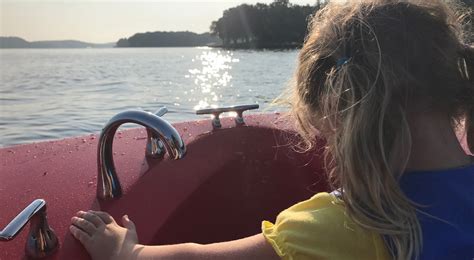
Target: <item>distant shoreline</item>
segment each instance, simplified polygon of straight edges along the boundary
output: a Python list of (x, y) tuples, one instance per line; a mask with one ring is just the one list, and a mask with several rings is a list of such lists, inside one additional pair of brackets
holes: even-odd
[(132, 47), (122, 48), (112, 47), (90, 48), (70, 48), (66, 47), (60, 48), (56, 47), (50, 48), (0, 48), (0, 52), (7, 50), (112, 50), (110, 49), (117, 50), (125, 50), (130, 49), (128, 50), (139, 49), (175, 49), (198, 48), (202, 48), (217, 49), (235, 51), (241, 50), (242, 51), (286, 51), (299, 50), (301, 47), (283, 47), (261, 48), (236, 48), (220, 46), (165, 46), (161, 47)]
[(137, 33), (132, 36), (128, 38), (122, 38), (117, 41), (116, 46), (120, 48), (139, 47), (185, 47), (208, 46), (213, 46), (222, 44), (219, 38), (208, 33), (197, 34), (197, 33), (186, 31), (170, 32), (156, 31), (154, 32)]
[(197, 34), (190, 32), (154, 32), (152, 33), (139, 33), (129, 38), (120, 39), (117, 43), (109, 43), (101, 44), (91, 43), (74, 40), (44, 41), (36, 41), (30, 42), (18, 37), (0, 37), (0, 49), (88, 49), (139, 48), (198, 48), (202, 47), (215, 48), (229, 50), (292, 50), (301, 48), (301, 44), (295, 43), (281, 44), (259, 43), (259, 44), (251, 42), (247, 43), (224, 44), (208, 33), (201, 34)]
[(91, 43), (74, 40), (69, 40), (47, 41), (34, 41), (30, 42), (23, 39), (19, 37), (3, 37), (3, 35), (0, 39), (0, 48), (3, 49), (44, 49), (65, 48), (69, 49), (102, 48), (110, 48), (115, 46), (115, 43), (105, 43), (101, 44)]

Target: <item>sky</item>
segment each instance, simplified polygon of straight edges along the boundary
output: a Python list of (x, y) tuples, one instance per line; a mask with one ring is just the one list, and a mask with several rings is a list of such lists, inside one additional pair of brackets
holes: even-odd
[[(254, 4), (258, 2), (271, 4), (272, 0), (145, 0), (61, 0), (0, 0), (0, 36), (18, 36), (28, 41), (51, 40), (78, 40), (95, 43), (104, 43), (115, 42), (121, 38), (127, 38), (138, 32), (157, 31), (191, 31), (199, 33), (207, 32), (212, 21), (219, 19), (224, 10), (243, 3)], [(317, 0), (289, 0), (295, 4), (314, 4)]]

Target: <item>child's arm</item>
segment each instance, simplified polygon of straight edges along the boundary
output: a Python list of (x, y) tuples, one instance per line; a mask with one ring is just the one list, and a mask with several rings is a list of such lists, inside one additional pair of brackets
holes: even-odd
[(181, 244), (165, 246), (138, 246), (137, 252), (143, 247), (142, 251), (137, 253), (138, 259), (217, 259), (234, 260), (251, 259), (274, 260), (280, 259), (276, 254), (272, 248), (266, 241), (262, 234), (258, 234), (253, 236), (237, 240), (206, 245), (194, 244)]
[(280, 259), (271, 246), (266, 241), (262, 234), (233, 241), (204, 245), (191, 243), (161, 246), (149, 246), (139, 245), (134, 223), (125, 216), (121, 219), (124, 227), (119, 226), (111, 216), (107, 213), (94, 211), (85, 212), (79, 211), (76, 216), (72, 218), (72, 224), (70, 228), (72, 235), (81, 242), (94, 260), (99, 259), (190, 259), (262, 259), (275, 260)]

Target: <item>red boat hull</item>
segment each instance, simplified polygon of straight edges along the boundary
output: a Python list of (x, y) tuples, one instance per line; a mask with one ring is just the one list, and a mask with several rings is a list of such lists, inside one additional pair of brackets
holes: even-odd
[[(97, 145), (98, 137), (94, 135), (0, 149), (1, 164), (0, 173), (0, 205), (2, 212), (0, 219), (0, 227), (4, 227), (26, 206), (38, 197), (46, 200), (48, 220), (60, 240), (60, 249), (48, 259), (89, 259), (83, 247), (68, 233), (71, 217), (79, 210), (101, 210), (110, 212), (116, 219), (127, 213), (136, 224), (141, 244), (166, 244), (184, 242), (208, 243), (240, 238), (260, 232), (261, 220), (273, 220), (280, 211), (297, 202), (308, 198), (317, 192), (328, 190), (320, 152), (300, 153), (295, 151), (293, 144), (298, 140), (290, 125), (277, 114), (246, 116), (246, 126), (236, 127), (232, 118), (223, 118), (223, 129), (213, 130), (209, 120), (180, 123), (174, 125), (182, 136), (187, 146), (187, 154), (184, 159), (155, 161), (145, 159), (146, 132), (143, 128), (122, 131), (117, 134), (114, 141), (115, 165), (124, 190), (124, 196), (119, 199), (105, 202), (96, 199), (97, 172)], [(28, 230), (24, 230), (14, 240), (0, 243), (0, 259), (24, 259), (24, 245)]]

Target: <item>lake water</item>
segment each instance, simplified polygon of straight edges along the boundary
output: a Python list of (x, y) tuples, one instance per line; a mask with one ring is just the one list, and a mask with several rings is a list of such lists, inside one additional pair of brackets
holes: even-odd
[(201, 108), (245, 104), (260, 104), (260, 111), (278, 109), (269, 105), (287, 86), (296, 66), (297, 51), (229, 51), (220, 49), (202, 48), (129, 48), (119, 49), (0, 49), (0, 147), (36, 141), (50, 140), (99, 132), (105, 123), (115, 114), (124, 110), (141, 108), (152, 112), (162, 106), (166, 106), (170, 112), (163, 117), (172, 122), (199, 119), (194, 111)]

